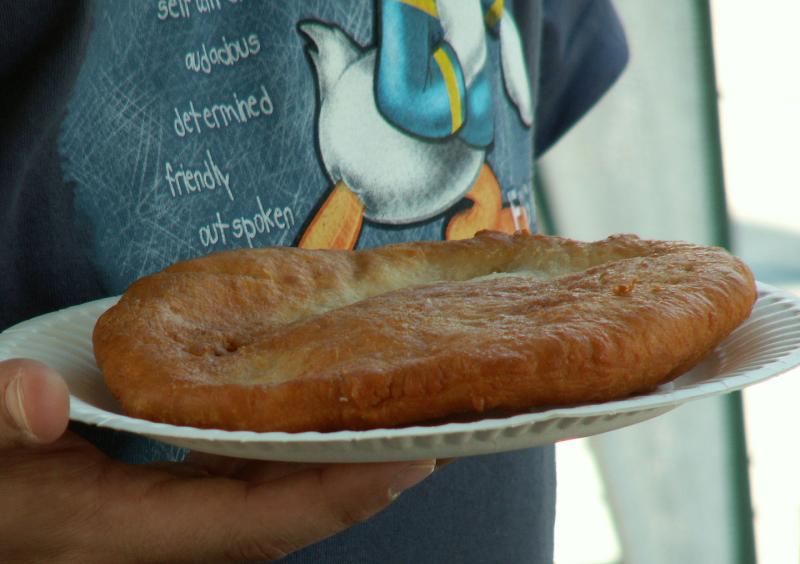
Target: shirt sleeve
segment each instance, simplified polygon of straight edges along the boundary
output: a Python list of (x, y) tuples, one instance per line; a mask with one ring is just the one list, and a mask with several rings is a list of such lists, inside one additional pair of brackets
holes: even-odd
[(536, 155), (541, 155), (563, 135), (594, 105), (619, 77), (627, 64), (629, 55), (624, 30), (617, 14), (609, 0), (576, 0), (568, 2), (561, 0), (545, 0), (544, 5), (541, 56), (538, 62), (539, 98), (535, 114), (536, 134)]

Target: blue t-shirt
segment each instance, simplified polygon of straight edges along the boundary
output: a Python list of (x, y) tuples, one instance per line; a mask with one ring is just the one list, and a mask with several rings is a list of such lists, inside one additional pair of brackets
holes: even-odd
[[(14, 115), (0, 140), (14, 148), (0, 158), (2, 292), (12, 298), (1, 313), (0, 328), (36, 313), (123, 291), (132, 281), (178, 260), (225, 249), (285, 245), (313, 248), (366, 248), (401, 241), (465, 238), (480, 230), (536, 229), (533, 196), (533, 148), (549, 146), (606, 89), (625, 62), (624, 40), (610, 5), (604, 2), (504, 2), (500, 0), (148, 0), (97, 0), (89, 4), (54, 2), (34, 13), (18, 7), (5, 17), (10, 46), (0, 49), (0, 73), (8, 89), (1, 98)], [(377, 517), (288, 557), (288, 562), (551, 562), (555, 479), (553, 447), (458, 460), (404, 495)], [(183, 451), (134, 436), (72, 426), (114, 456), (132, 462), (181, 458)]]

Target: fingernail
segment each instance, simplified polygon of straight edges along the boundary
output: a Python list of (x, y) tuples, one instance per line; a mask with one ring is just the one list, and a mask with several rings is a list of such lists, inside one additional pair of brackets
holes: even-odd
[(435, 467), (435, 460), (411, 463), (396, 474), (389, 488), (389, 495), (391, 499), (394, 499), (404, 491), (419, 483), (431, 474)]
[(4, 399), (7, 411), (18, 428), (28, 439), (37, 440), (32, 431), (23, 407), (23, 395), (22, 376), (18, 373), (7, 386)]

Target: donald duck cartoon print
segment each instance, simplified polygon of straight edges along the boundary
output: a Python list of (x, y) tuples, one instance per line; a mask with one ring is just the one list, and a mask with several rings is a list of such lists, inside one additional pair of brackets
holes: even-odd
[(524, 207), (503, 203), (503, 191), (485, 157), (493, 142), (495, 101), (487, 71), (488, 34), (499, 40), (504, 90), (524, 127), (532, 126), (533, 116), (527, 72), (517, 29), (502, 0), (377, 0), (379, 28), (377, 45), (364, 47), (353, 41), (342, 29), (317, 21), (305, 21), (297, 27), (309, 39), (308, 54), (313, 64), (319, 92), (317, 134), (320, 157), (332, 185), (298, 240), (301, 248), (351, 249), (356, 246), (364, 219), (379, 224), (400, 226), (423, 221), (446, 212), (465, 199), (472, 205), (453, 214), (446, 223), (444, 237), (450, 239), (468, 238), (484, 228), (508, 232), (530, 228)]

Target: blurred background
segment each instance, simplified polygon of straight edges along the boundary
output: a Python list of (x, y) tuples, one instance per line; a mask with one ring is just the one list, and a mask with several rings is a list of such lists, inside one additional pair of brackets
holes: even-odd
[[(675, 239), (728, 246), (748, 262), (761, 282), (800, 293), (800, 26), (799, 0), (614, 0), (627, 32), (632, 57), (626, 73), (597, 107), (539, 161), (540, 216), (550, 232), (582, 239), (598, 239), (617, 232), (635, 232), (645, 237)], [(794, 433), (800, 428), (800, 371), (796, 370), (735, 395), (689, 403), (656, 420), (592, 438), (565, 442), (557, 445), (558, 493), (555, 560), (557, 564), (800, 563), (800, 453)]]

